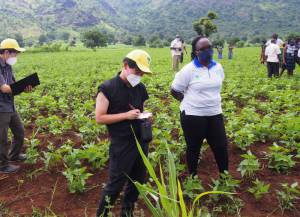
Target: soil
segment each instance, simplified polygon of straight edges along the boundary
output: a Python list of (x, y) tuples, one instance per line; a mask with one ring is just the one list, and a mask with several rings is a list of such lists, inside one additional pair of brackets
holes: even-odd
[[(100, 171), (93, 171), (94, 175), (89, 178), (87, 182), (87, 191), (81, 194), (70, 194), (67, 187), (67, 182), (65, 178), (62, 174), (63, 167), (59, 166), (50, 171), (40, 170), (44, 167), (40, 161), (36, 164), (32, 165), (20, 163), (21, 169), (18, 173), (8, 175), (0, 174), (0, 200), (10, 212), (10, 216), (31, 216), (33, 208), (38, 208), (43, 214), (46, 210), (50, 210), (58, 216), (74, 217), (95, 216), (98, 202), (101, 192), (103, 186), (107, 180), (108, 170), (107, 166)], [(300, 184), (300, 166), (299, 162), (288, 174), (280, 174), (267, 168), (267, 161), (263, 159), (264, 153), (270, 145), (270, 143), (257, 143), (251, 146), (251, 151), (259, 158), (263, 168), (257, 174), (257, 178), (271, 185), (270, 193), (257, 202), (253, 196), (247, 192), (247, 188), (251, 185), (251, 180), (243, 179), (237, 169), (240, 162), (242, 160), (240, 156), (243, 152), (234, 146), (229, 144), (229, 153), (230, 165), (229, 172), (237, 179), (244, 180), (238, 189), (239, 197), (243, 200), (244, 205), (241, 211), (241, 216), (252, 217), (263, 217), (268, 216), (277, 217), (281, 216), (292, 217), (299, 217), (300, 203), (296, 205), (296, 209), (292, 211), (286, 211), (283, 215), (278, 206), (278, 201), (276, 197), (276, 190), (282, 182), (286, 182), (290, 184), (297, 181)], [(208, 189), (212, 178), (218, 179), (218, 170), (212, 153), (209, 148), (204, 154), (199, 165), (198, 174), (205, 188)], [(68, 139), (73, 141), (76, 147), (81, 145), (81, 139), (75, 132), (68, 132), (60, 137), (56, 137), (49, 135), (40, 134), (36, 137), (41, 141), (40, 151), (46, 150), (49, 141), (58, 146)], [(136, 216), (142, 216), (151, 217), (151, 214), (141, 200), (137, 202)], [(121, 201), (119, 198), (113, 212), (118, 217)], [(26, 130), (26, 137), (29, 138), (33, 130), (33, 126), (29, 126)], [(178, 137), (178, 131), (174, 130), (171, 135), (176, 138)], [(0, 207), (0, 213), (2, 208)]]

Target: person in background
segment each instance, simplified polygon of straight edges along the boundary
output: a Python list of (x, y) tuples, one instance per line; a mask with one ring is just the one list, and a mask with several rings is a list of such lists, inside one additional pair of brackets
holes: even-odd
[(228, 59), (230, 59), (230, 61), (233, 57), (233, 52), (234, 46), (233, 45), (229, 45), (228, 48)]
[(183, 51), (182, 52), (183, 46), (183, 44), (179, 35), (176, 35), (176, 37), (171, 43), (170, 50), (171, 48), (172, 63), (173, 69), (176, 73), (179, 69), (179, 64), (181, 60), (181, 55)]
[(217, 46), (218, 58), (219, 60), (223, 59), (223, 47), (221, 46)]
[(300, 64), (300, 58), (299, 54), (300, 50), (300, 38), (299, 36), (296, 40), (296, 45), (297, 51), (295, 53), (296, 58), (296, 62), (299, 66)]
[(171, 93), (174, 98), (180, 102), (181, 123), (187, 147), (186, 152), (186, 157), (189, 173), (193, 176), (197, 175), (197, 170), (200, 151), (204, 139), (206, 139), (214, 154), (220, 173), (222, 173), (228, 169), (228, 159), (227, 140), (221, 106), (221, 90), (224, 77), (224, 72), (221, 64), (217, 63), (213, 60), (213, 48), (209, 39), (204, 37), (198, 36), (192, 41), (192, 61), (181, 69), (176, 75), (171, 86)]
[(281, 54), (279, 56), (279, 68), (282, 68), (283, 66), (283, 47), (284, 43), (283, 40), (280, 39), (277, 33), (273, 33), (275, 34), (272, 34), (271, 39), (266, 42), (266, 47), (270, 45), (272, 40), (275, 40), (275, 44), (278, 45), (281, 51)]
[(186, 56), (187, 54), (186, 45), (184, 40), (181, 38), (180, 39), (182, 43), (181, 57), (180, 62), (181, 63), (183, 63), (184, 57), (184, 52), (182, 51), (185, 51)]
[(139, 142), (146, 156), (148, 152), (148, 143), (141, 138), (141, 120), (138, 119), (144, 108), (144, 102), (149, 98), (145, 85), (140, 82), (143, 75), (152, 73), (150, 69), (150, 64), (151, 58), (148, 53), (142, 50), (134, 50), (125, 56), (123, 63), (123, 69), (113, 78), (105, 82), (100, 85), (96, 101), (96, 119), (97, 123), (108, 125), (107, 126), (111, 142), (109, 150), (109, 179), (102, 193), (96, 216), (107, 217), (109, 214), (109, 208), (114, 204), (125, 184), (127, 184), (125, 190), (121, 213), (121, 217), (133, 217), (134, 205), (138, 198), (139, 193), (132, 181), (136, 181), (140, 183), (144, 183), (146, 178), (146, 169), (137, 147), (136, 138)]
[(265, 64), (266, 60), (265, 54), (266, 44), (266, 40), (262, 40), (261, 48), (261, 52), (260, 59), (261, 64)]
[(287, 44), (284, 50), (283, 55), (283, 64), (285, 65), (289, 76), (292, 76), (294, 72), (295, 68), (296, 58), (295, 54), (297, 50), (295, 41), (294, 39), (290, 39)]
[(272, 42), (272, 40), (275, 40), (275, 44), (279, 46), (281, 48), (282, 47), (284, 43), (283, 40), (282, 40), (279, 38), (277, 33), (274, 33), (272, 36), (272, 38), (266, 42), (266, 46), (269, 46)]
[[(26, 160), (26, 154), (21, 154), (21, 150), (24, 144), (24, 127), (20, 117), (15, 107), (14, 98), (10, 85), (16, 82), (12, 67), (14, 65), (17, 63), (17, 57), (20, 52), (24, 52), (25, 48), (21, 48), (16, 40), (8, 38), (2, 41), (0, 45), (0, 173), (12, 173), (18, 171), (20, 167), (9, 162), (13, 162), (22, 161)], [(8, 142), (8, 129), (10, 129), (13, 135), (12, 146), (11, 148)], [(27, 92), (32, 90), (32, 86), (28, 86), (26, 89)]]
[(274, 74), (274, 76), (277, 77), (279, 76), (279, 55), (281, 54), (280, 47), (276, 44), (276, 40), (274, 39), (272, 39), (271, 42), (271, 44), (266, 47), (265, 52), (266, 59), (267, 61), (268, 77), (271, 78), (272, 78)]
[[(287, 68), (286, 67), (285, 61), (283, 61), (283, 57), (284, 59), (283, 55), (284, 54), (280, 55), (279, 58), (281, 56), (282, 58), (282, 63), (280, 69), (281, 67), (280, 73), (280, 75), (281, 77)], [(286, 42), (285, 44), (284, 42), (283, 47), (284, 48), (280, 49), (282, 53), (284, 53), (284, 51), (286, 47)]]

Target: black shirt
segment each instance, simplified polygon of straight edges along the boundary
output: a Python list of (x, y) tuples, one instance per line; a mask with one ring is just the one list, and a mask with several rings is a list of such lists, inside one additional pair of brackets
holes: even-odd
[[(3, 84), (9, 85), (13, 84), (16, 81), (11, 66), (7, 64), (0, 58), (0, 86), (5, 85)], [(4, 93), (3, 94), (0, 90), (0, 113), (15, 112), (14, 98), (12, 94)]]
[[(144, 103), (149, 97), (145, 86), (141, 83), (134, 87), (129, 86), (119, 77), (120, 72), (117, 76), (107, 81), (100, 85), (98, 89), (98, 93), (102, 92), (109, 101), (109, 105), (108, 109), (107, 114), (117, 114), (127, 112), (131, 110), (130, 105), (139, 110), (143, 113), (143, 107)], [(132, 136), (132, 130), (131, 126), (133, 127), (136, 134), (139, 138), (140, 132), (140, 124), (141, 124), (140, 120), (127, 120), (116, 123), (107, 125), (108, 130), (111, 137)]]

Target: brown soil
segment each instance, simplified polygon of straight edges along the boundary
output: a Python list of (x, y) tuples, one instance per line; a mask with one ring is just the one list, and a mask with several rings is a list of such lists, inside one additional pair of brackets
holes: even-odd
[[(10, 211), (10, 217), (32, 215), (33, 206), (43, 212), (48, 209), (60, 216), (72, 217), (95, 216), (98, 202), (103, 184), (107, 181), (108, 168), (106, 167), (100, 171), (94, 172), (94, 175), (90, 177), (87, 183), (87, 191), (81, 194), (69, 194), (67, 187), (67, 182), (62, 173), (62, 167), (60, 166), (50, 171), (38, 170), (43, 168), (43, 164), (40, 162), (34, 165), (20, 163), (22, 169), (18, 173), (10, 175), (0, 175), (0, 199)], [(291, 183), (296, 182), (300, 183), (300, 165), (298, 164), (288, 175), (284, 174), (279, 174), (267, 168), (267, 161), (262, 159), (267, 148), (271, 144), (259, 143), (252, 145), (251, 150), (258, 157), (264, 168), (257, 173), (257, 178), (271, 184), (271, 191), (261, 201), (257, 202), (251, 194), (247, 192), (247, 188), (251, 185), (251, 180), (242, 179), (240, 175), (236, 170), (241, 160), (240, 156), (243, 152), (232, 145), (229, 146), (230, 172), (235, 178), (243, 181), (238, 189), (239, 197), (243, 200), (244, 204), (241, 213), (242, 216), (252, 217), (279, 216), (295, 217), (300, 215), (297, 210), (291, 211), (287, 211), (282, 215), (278, 206), (278, 202), (276, 196), (276, 189), (278, 189), (280, 183), (285, 182)], [(205, 153), (199, 165), (198, 174), (207, 190), (212, 178), (218, 179), (218, 170), (212, 153), (209, 148)], [(56, 146), (60, 146), (68, 139), (72, 140), (78, 148), (82, 143), (79, 136), (72, 132), (69, 132), (60, 137), (56, 137), (41, 134), (37, 136), (41, 142), (41, 146), (40, 150), (45, 150), (50, 140)], [(136, 216), (142, 216), (142, 212), (147, 217), (151, 217), (150, 213), (141, 200), (137, 203)], [(113, 212), (118, 216), (120, 205), (120, 200), (118, 200)], [(33, 128), (29, 127), (26, 132), (26, 137), (30, 138)], [(178, 138), (178, 131), (173, 131), (172, 136)], [(300, 203), (295, 206), (300, 211)], [(34, 174), (31, 179), (29, 174)]]

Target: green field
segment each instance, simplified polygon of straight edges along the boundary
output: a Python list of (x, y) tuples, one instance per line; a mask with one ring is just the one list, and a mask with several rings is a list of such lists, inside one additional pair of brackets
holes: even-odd
[[(207, 145), (203, 149), (198, 173), (200, 182), (185, 176), (185, 145), (179, 120), (179, 104), (170, 96), (170, 86), (175, 74), (171, 69), (171, 60), (169, 48), (154, 49), (144, 48), (151, 54), (153, 75), (143, 77), (143, 81), (147, 88), (150, 98), (146, 105), (146, 110), (154, 113), (154, 140), (150, 146), (149, 159), (153, 166), (158, 168), (159, 161), (164, 168), (167, 147), (172, 151), (176, 164), (176, 168), (182, 183), (183, 192), (188, 202), (201, 192), (211, 190), (222, 190), (239, 193), (230, 198), (206, 196), (201, 205), (208, 207), (212, 215), (245, 216), (282, 216), (299, 216), (299, 207), (300, 188), (290, 185), (300, 181), (300, 67), (297, 66), (295, 75), (289, 79), (286, 75), (277, 79), (267, 79), (266, 66), (259, 64), (260, 48), (243, 48), (234, 50), (234, 59), (230, 61), (226, 59), (221, 61), (225, 71), (225, 79), (222, 95), (227, 134), (230, 141), (229, 154), (230, 171), (225, 183), (218, 182), (218, 174), (214, 159)], [(102, 186), (107, 179), (108, 137), (105, 126), (97, 125), (94, 119), (94, 109), (97, 87), (105, 80), (115, 76), (122, 66), (121, 62), (123, 58), (132, 48), (107, 48), (94, 51), (83, 50), (53, 53), (25, 53), (21, 55), (15, 68), (16, 76), (19, 80), (32, 72), (38, 72), (42, 84), (33, 92), (16, 97), (17, 108), (24, 121), (26, 130), (26, 151), (28, 159), (21, 172), (10, 177), (0, 177), (0, 215), (9, 216), (94, 216)], [(257, 179), (271, 185), (265, 194), (253, 182)], [(149, 210), (141, 211), (145, 204), (140, 200), (137, 210), (137, 216), (151, 216)], [(259, 195), (257, 199), (248, 191), (250, 187)], [(185, 57), (185, 64), (191, 59)], [(118, 210), (118, 203), (114, 209)], [(289, 185), (284, 187), (285, 182)]]

